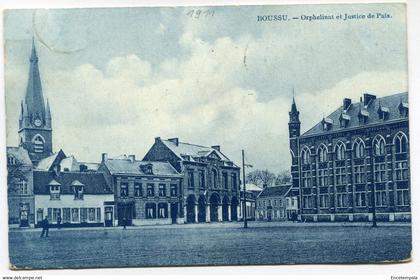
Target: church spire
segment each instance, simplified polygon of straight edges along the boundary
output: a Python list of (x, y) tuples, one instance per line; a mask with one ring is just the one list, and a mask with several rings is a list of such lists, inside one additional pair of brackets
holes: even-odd
[(28, 81), (25, 98), (24, 102), (28, 111), (26, 113), (29, 117), (31, 123), (38, 119), (43, 123), (45, 123), (45, 103), (44, 103), (42, 87), (39, 70), (38, 63), (38, 58), (35, 43), (33, 38), (32, 40), (32, 48), (30, 60), (29, 75)]
[(294, 88), (293, 90), (293, 97), (292, 102), (291, 109), (289, 113), (289, 137), (295, 137), (300, 136), (300, 127), (301, 123), (299, 117), (299, 112), (297, 109), (297, 107), (294, 95)]

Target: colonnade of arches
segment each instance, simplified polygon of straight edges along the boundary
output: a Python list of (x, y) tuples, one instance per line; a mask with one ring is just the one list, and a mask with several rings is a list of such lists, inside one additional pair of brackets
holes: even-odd
[(238, 213), (239, 201), (235, 196), (230, 199), (227, 195), (220, 197), (220, 194), (214, 193), (208, 197), (204, 195), (200, 195), (197, 199), (195, 195), (190, 195), (187, 197), (186, 204), (184, 210), (184, 215), (186, 219), (187, 223), (221, 222), (224, 221), (238, 221)]

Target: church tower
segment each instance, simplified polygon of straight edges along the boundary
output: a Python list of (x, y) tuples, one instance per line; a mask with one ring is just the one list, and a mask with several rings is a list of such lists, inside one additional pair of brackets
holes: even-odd
[(293, 100), (290, 113), (289, 114), (289, 124), (288, 122), (289, 130), (289, 140), (290, 150), (292, 162), (291, 170), (292, 180), (292, 184), (294, 188), (299, 188), (299, 144), (300, 129), (301, 123), (299, 117), (299, 112), (296, 105), (295, 99), (293, 96)]
[(42, 159), (51, 155), (52, 153), (52, 136), (51, 115), (48, 100), (45, 106), (38, 64), (38, 58), (34, 41), (32, 41), (32, 50), (30, 60), (29, 75), (25, 98), (21, 102), (21, 110), (19, 120), (19, 146), (21, 146), (27, 150), (32, 161), (35, 164)]

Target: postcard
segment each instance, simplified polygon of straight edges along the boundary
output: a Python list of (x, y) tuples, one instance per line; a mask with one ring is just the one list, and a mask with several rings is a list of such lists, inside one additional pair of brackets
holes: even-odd
[(7, 148), (7, 187), (10, 269), (19, 269), (250, 265), (393, 263), (410, 261), (412, 248), (411, 223), (409, 111), (406, 20), (406, 5), (401, 3), (356, 4), (101, 8), (9, 10), (4, 11), (5, 81)]

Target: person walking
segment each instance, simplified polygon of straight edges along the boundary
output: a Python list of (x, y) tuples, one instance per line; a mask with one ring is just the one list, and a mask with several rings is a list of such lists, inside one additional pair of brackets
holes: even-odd
[(61, 220), (62, 222), (61, 216), (58, 216), (57, 219), (57, 228), (60, 229), (61, 227)]
[(127, 221), (125, 217), (124, 216), (123, 223), (123, 229), (126, 229)]
[(42, 232), (40, 237), (43, 238), (45, 233), (45, 237), (48, 237), (49, 229), (49, 222), (46, 216), (42, 221), (41, 223), (42, 227)]

